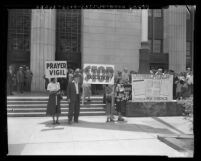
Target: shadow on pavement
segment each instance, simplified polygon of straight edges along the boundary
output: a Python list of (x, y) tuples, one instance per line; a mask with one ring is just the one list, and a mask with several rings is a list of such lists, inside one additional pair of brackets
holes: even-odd
[(59, 120), (60, 124), (51, 124), (54, 122), (52, 120), (46, 121), (39, 124), (43, 124), (46, 126), (44, 127), (48, 127), (46, 129), (42, 129), (41, 131), (45, 131), (56, 130), (62, 130), (65, 128), (63, 127), (62, 128), (59, 126), (63, 126), (66, 125), (67, 123), (67, 119), (62, 119), (64, 120)]
[(91, 128), (107, 130), (112, 130), (125, 131), (142, 132), (152, 133), (167, 134), (176, 134), (171, 131), (165, 128), (155, 128), (150, 126), (139, 124), (133, 124), (117, 122), (118, 123), (108, 123), (102, 122), (104, 123), (96, 122), (90, 122), (79, 120), (79, 123), (73, 123), (70, 125), (69, 126), (67, 122), (68, 120), (66, 119), (61, 119), (59, 125), (52, 125), (52, 120), (43, 122), (39, 124), (44, 124), (46, 128), (47, 127), (51, 129), (43, 129), (40, 131), (55, 130), (61, 130), (65, 128), (55, 128), (58, 127), (65, 126), (74, 127), (87, 128)]
[(163, 124), (164, 124), (169, 127), (182, 134), (186, 134), (185, 133), (173, 126), (167, 122), (157, 117), (152, 117), (153, 119)]
[(26, 144), (8, 144), (8, 155), (20, 155), (25, 147)]

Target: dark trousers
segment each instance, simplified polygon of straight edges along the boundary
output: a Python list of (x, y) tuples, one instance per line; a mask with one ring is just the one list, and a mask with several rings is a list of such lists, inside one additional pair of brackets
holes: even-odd
[(192, 93), (193, 95), (193, 85), (191, 84), (192, 85), (188, 85), (188, 89), (189, 97)]
[(126, 107), (126, 101), (125, 100), (123, 101), (116, 102), (116, 111), (122, 115), (125, 113)]
[(23, 93), (24, 86), (24, 82), (18, 82), (18, 86), (17, 84), (18, 87), (17, 91), (18, 89), (18, 94), (19, 92)]
[(70, 101), (69, 107), (68, 118), (71, 122), (72, 120), (73, 115), (74, 117), (74, 121), (78, 121), (78, 119), (80, 111), (80, 98), (79, 94), (77, 95), (76, 96), (75, 101)]
[(31, 80), (27, 79), (26, 81), (25, 79), (25, 90), (29, 92), (31, 91)]
[(7, 85), (7, 93), (8, 95), (12, 94), (13, 88), (12, 82), (8, 82)]

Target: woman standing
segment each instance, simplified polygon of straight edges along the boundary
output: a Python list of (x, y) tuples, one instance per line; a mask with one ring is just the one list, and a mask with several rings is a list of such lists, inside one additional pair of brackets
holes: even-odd
[(112, 98), (114, 93), (113, 92), (113, 85), (106, 85), (105, 88), (106, 103), (106, 109), (107, 121), (105, 122), (112, 122), (116, 121), (114, 119), (113, 112), (114, 110), (112, 102)]
[(126, 103), (128, 100), (128, 96), (126, 95), (124, 85), (122, 80), (121, 80), (117, 82), (117, 85), (115, 89), (115, 98), (116, 106), (116, 110), (118, 113), (118, 121), (125, 121), (125, 120), (122, 116), (122, 112), (126, 107)]
[[(51, 78), (51, 82), (49, 83), (47, 87), (47, 91), (49, 91), (50, 95), (49, 93), (49, 98), (47, 106), (46, 114), (52, 116), (53, 118), (53, 124), (59, 124), (58, 118), (59, 120), (59, 115), (61, 114), (60, 103), (61, 97), (62, 99), (60, 92), (60, 85), (58, 81), (57, 83), (55, 78)], [(55, 121), (55, 114), (56, 116), (56, 123)]]

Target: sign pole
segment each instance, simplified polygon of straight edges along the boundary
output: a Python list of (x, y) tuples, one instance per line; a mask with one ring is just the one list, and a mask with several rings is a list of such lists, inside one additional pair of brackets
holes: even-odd
[(112, 93), (112, 110), (114, 106), (114, 85), (113, 83), (112, 91), (113, 95)]
[(84, 101), (85, 97), (84, 92), (84, 88), (82, 84), (82, 86), (83, 90), (81, 91), (83, 92), (82, 95), (82, 105), (84, 105)]

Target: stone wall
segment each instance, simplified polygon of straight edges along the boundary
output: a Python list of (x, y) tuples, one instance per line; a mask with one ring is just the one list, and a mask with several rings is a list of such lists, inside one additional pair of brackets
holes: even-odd
[(141, 10), (136, 10), (132, 11), (128, 10), (108, 10), (100, 9), (98, 10), (92, 9), (88, 10), (83, 10), (82, 15), (82, 64), (86, 63), (109, 64), (115, 64), (115, 70), (122, 70), (125, 66), (130, 70), (138, 71), (139, 65), (139, 51), (141, 43)]

